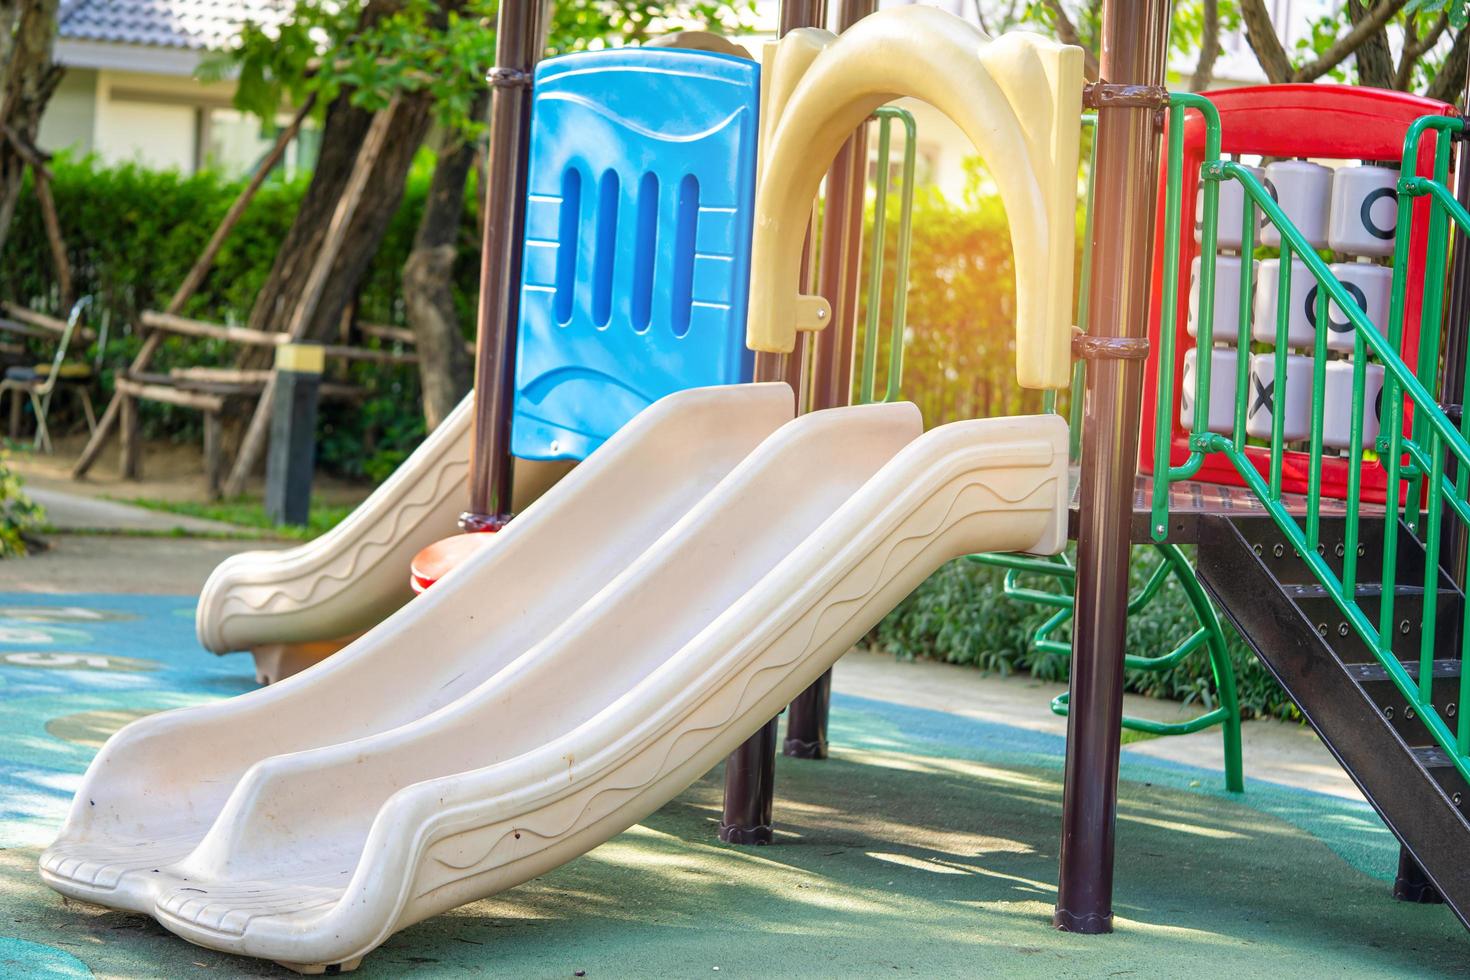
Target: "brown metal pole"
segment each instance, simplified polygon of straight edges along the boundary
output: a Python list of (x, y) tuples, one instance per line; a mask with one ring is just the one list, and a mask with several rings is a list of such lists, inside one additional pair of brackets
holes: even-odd
[[(809, 408), (815, 410), (850, 405), (867, 169), (868, 125), (861, 124), (840, 150), (827, 175), (817, 290), (830, 302), (834, 316), (826, 329), (810, 335), (809, 346), (813, 363)], [(783, 754), (796, 758), (826, 759), (831, 677), (830, 669), (789, 705)], [(841, 0), (837, 28), (843, 32), (875, 10), (875, 0)]]
[[(1084, 407), (1076, 593), (1058, 899), (1053, 922), (1060, 930), (1102, 934), (1112, 929), (1112, 890), (1131, 518), (1144, 364), (1136, 360), (1099, 359), (1088, 366)], [(1099, 110), (1088, 332), (1101, 337), (1146, 337), (1159, 154), (1154, 108), (1109, 107)], [(1170, 0), (1107, 0), (1103, 11), (1100, 75), (1107, 84), (1163, 85)]]
[(469, 508), (460, 518), (460, 527), (467, 531), (498, 530), (510, 517), (512, 476), (510, 442), (531, 104), (531, 76), (543, 48), (545, 5), (541, 0), (502, 0), (498, 14), (496, 66), (488, 75), (492, 90), (476, 356), (474, 423), (469, 480)]
[[(771, 841), (775, 759), (778, 719), (773, 719), (727, 757), (725, 772), (725, 794), (719, 836), (722, 841), (738, 844), (766, 844)], [(826, 16), (825, 0), (783, 0), (779, 14), (779, 31), (781, 35), (800, 27), (825, 25)], [(755, 380), (785, 380), (791, 383), (801, 376), (802, 348), (799, 343), (791, 354), (782, 356), (761, 355), (756, 362)], [(799, 382), (792, 387), (800, 399)]]

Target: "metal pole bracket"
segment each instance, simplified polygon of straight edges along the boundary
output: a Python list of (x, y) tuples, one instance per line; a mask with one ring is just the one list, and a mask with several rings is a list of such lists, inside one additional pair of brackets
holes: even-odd
[(1169, 94), (1165, 85), (1121, 84), (1100, 81), (1084, 85), (1082, 102), (1085, 108), (1095, 109), (1116, 108), (1145, 108), (1161, 110), (1168, 106)]
[(1108, 337), (1083, 334), (1077, 334), (1072, 338), (1071, 350), (1075, 359), (1090, 360), (1113, 360), (1134, 361), (1147, 359), (1149, 349), (1148, 339), (1139, 337)]

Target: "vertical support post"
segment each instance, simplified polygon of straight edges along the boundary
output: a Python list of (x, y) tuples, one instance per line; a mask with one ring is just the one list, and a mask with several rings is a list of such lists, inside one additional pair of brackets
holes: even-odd
[(211, 500), (217, 500), (222, 496), (223, 466), (222, 425), (221, 414), (216, 411), (208, 410), (203, 413), (203, 447), (205, 476), (208, 495)]
[[(1083, 422), (1077, 576), (1058, 899), (1053, 921), (1060, 930), (1088, 933), (1111, 932), (1114, 832), (1116, 815), (1131, 517), (1143, 375), (1142, 360), (1099, 359), (1087, 368)], [(1099, 109), (1092, 259), (1088, 302), (1090, 334), (1101, 337), (1138, 339), (1146, 336), (1159, 154), (1154, 108), (1134, 104)], [(1163, 86), (1170, 0), (1106, 0), (1102, 17), (1100, 75), (1106, 83)]]
[(767, 723), (728, 757), (726, 763), (725, 802), (719, 833), (720, 839), (728, 843), (748, 845), (765, 845), (771, 842), (773, 835), (773, 806), (775, 750), (779, 717)]
[(133, 396), (119, 393), (120, 418), (119, 422), (120, 430), (119, 446), (120, 450), (120, 475), (125, 480), (135, 481), (141, 479), (142, 474), (141, 451), (141, 437), (138, 400)]
[(1422, 868), (1408, 850), (1401, 846), (1399, 862), (1392, 893), (1396, 900), (1414, 904), (1441, 904), (1444, 900), (1433, 884), (1429, 881)]
[[(841, 148), (827, 175), (817, 291), (830, 302), (833, 316), (828, 328), (810, 335), (813, 369), (810, 408), (816, 410), (849, 405), (851, 397), (867, 167), (868, 127), (864, 122)], [(783, 750), (786, 756), (824, 760), (828, 754), (827, 736), (832, 675), (830, 669), (790, 704)], [(875, 0), (840, 0), (837, 29), (843, 32), (875, 9)]]
[[(275, 379), (267, 459), (264, 507), (268, 517), (277, 524), (304, 525), (308, 523), (315, 458), (317, 417), (321, 378), (324, 367), (324, 347), (310, 344), (283, 344), (275, 350)], [(206, 445), (206, 469), (210, 465), (208, 459), (210, 446)], [(210, 440), (206, 422), (206, 444)]]
[(512, 414), (530, 124), (532, 73), (544, 47), (544, 0), (501, 0), (498, 17), (496, 65), (487, 78), (492, 87), (481, 276), (476, 348), (474, 421), (469, 480), (469, 508), (460, 518), (460, 527), (467, 531), (497, 530), (509, 519), (513, 471), (509, 447)]
[[(740, 844), (767, 844), (771, 841), (776, 740), (779, 717), (772, 720), (731, 754), (726, 760), (724, 805), (719, 834), (721, 841)], [(798, 397), (798, 411), (801, 406), (799, 385), (792, 380), (799, 377), (803, 351), (799, 339), (797, 348), (789, 355), (761, 355), (756, 358), (755, 381), (787, 380)], [(779, 34), (783, 35), (796, 28), (823, 25), (826, 20), (826, 0), (782, 0), (779, 13)]]

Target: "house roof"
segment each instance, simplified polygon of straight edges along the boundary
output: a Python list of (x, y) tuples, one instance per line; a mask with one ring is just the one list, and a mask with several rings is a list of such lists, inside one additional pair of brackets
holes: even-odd
[(58, 21), (59, 38), (64, 41), (96, 42), (189, 50), (198, 52), (220, 49), (236, 36), (245, 20), (266, 24), (282, 21), (291, 8), (290, 0), (63, 0)]

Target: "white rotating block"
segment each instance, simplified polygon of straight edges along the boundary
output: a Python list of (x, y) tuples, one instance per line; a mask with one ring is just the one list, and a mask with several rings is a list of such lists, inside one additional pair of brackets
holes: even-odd
[[(1313, 248), (1325, 248), (1327, 244), (1327, 231), (1333, 171), (1325, 166), (1304, 161), (1288, 160), (1271, 163), (1265, 170), (1265, 186), (1289, 219)], [(1281, 246), (1281, 238), (1277, 229), (1262, 216), (1261, 244), (1275, 247)]]
[(1396, 189), (1399, 170), (1376, 166), (1352, 166), (1338, 169), (1333, 173), (1328, 238), (1329, 247), (1335, 251), (1364, 256), (1385, 257), (1393, 254), (1398, 212)]
[[(1344, 360), (1329, 362), (1325, 368), (1323, 442), (1326, 446), (1346, 450), (1351, 446), (1350, 434), (1352, 398), (1353, 362)], [(1369, 363), (1365, 365), (1365, 394), (1363, 407), (1362, 446), (1363, 450), (1371, 450), (1381, 425), (1381, 397), (1386, 370), (1380, 365)]]
[[(1315, 316), (1306, 299), (1316, 285), (1316, 281), (1305, 263), (1294, 258), (1291, 263), (1290, 295), (1287, 313), (1287, 342), (1290, 347), (1309, 350), (1314, 344), (1314, 326)], [(1278, 293), (1280, 280), (1280, 259), (1267, 259), (1258, 263), (1254, 300), (1252, 336), (1257, 341), (1274, 344), (1276, 340)]]
[[(1219, 181), (1219, 192), (1217, 214), (1217, 249), (1240, 249), (1243, 243), (1242, 230), (1245, 193), (1243, 186), (1236, 180)], [(1202, 243), (1204, 203), (1204, 181), (1201, 181), (1196, 197), (1194, 220), (1194, 238), (1197, 243)], [(1245, 166), (1259, 182), (1264, 182), (1265, 172), (1261, 167)], [(1259, 229), (1253, 241), (1259, 245)]]
[[(1214, 313), (1212, 332), (1214, 340), (1235, 344), (1238, 340), (1239, 332), (1240, 284), (1242, 259), (1235, 256), (1217, 255), (1215, 265), (1215, 290), (1213, 307)], [(1189, 336), (1198, 336), (1198, 318), (1200, 298), (1200, 277), (1202, 257), (1197, 255), (1192, 262), (1190, 276), (1189, 308), (1186, 329)]]
[(1283, 395), (1275, 390), (1275, 354), (1256, 354), (1251, 356), (1246, 431), (1249, 436), (1270, 440), (1272, 434), (1273, 414), (1281, 405), (1284, 442), (1300, 441), (1309, 437), (1312, 376), (1312, 360), (1306, 357), (1288, 354), (1286, 368), (1286, 391)]
[[(1392, 270), (1386, 267), (1362, 263), (1339, 263), (1328, 266), (1332, 273), (1355, 299), (1358, 306), (1381, 335), (1387, 335), (1392, 279)], [(1329, 301), (1328, 342), (1329, 350), (1352, 352), (1354, 345), (1354, 326), (1340, 306), (1334, 301)], [(1314, 281), (1307, 300), (1312, 323), (1316, 323), (1317, 285)]]
[[(1236, 348), (1215, 347), (1211, 351), (1210, 408), (1206, 426), (1209, 431), (1229, 436), (1234, 432), (1234, 417), (1237, 382), (1236, 374), (1238, 353)], [(1180, 421), (1184, 429), (1192, 431), (1195, 421), (1195, 388), (1197, 381), (1197, 348), (1186, 352), (1182, 377)]]

